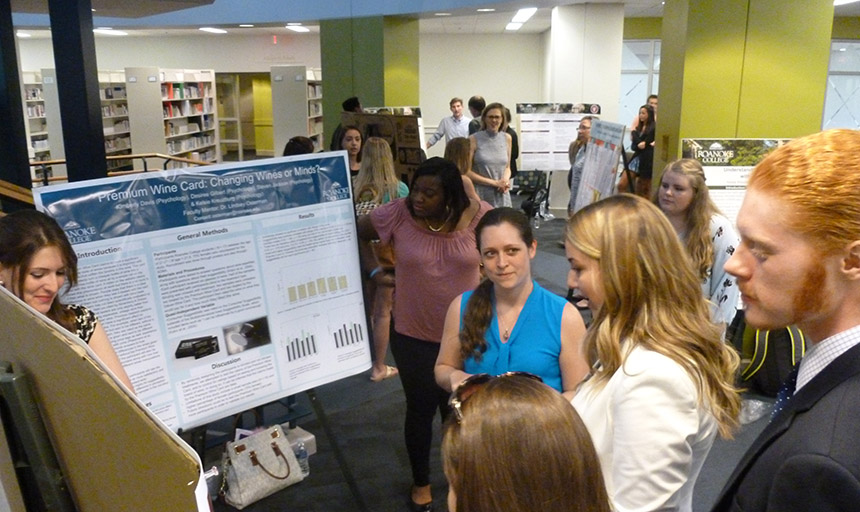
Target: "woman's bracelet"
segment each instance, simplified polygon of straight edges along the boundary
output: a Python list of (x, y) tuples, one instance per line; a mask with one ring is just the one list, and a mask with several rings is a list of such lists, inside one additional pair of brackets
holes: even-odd
[(369, 279), (373, 279), (373, 278), (375, 275), (383, 270), (381, 266), (378, 266), (369, 272), (368, 277)]

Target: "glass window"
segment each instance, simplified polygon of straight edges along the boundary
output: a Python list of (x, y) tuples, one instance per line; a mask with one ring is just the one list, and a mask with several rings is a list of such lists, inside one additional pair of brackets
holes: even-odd
[(831, 48), (830, 68), (827, 85), (822, 120), (822, 129), (841, 128), (860, 129), (860, 43), (851, 41), (837, 41), (832, 41)]
[[(652, 94), (658, 94), (660, 55), (661, 44), (659, 40), (627, 40), (623, 42), (619, 115), (618, 122), (629, 127), (638, 113), (639, 107), (646, 103), (648, 96)], [(629, 146), (630, 142), (629, 137), (625, 137), (625, 146)]]

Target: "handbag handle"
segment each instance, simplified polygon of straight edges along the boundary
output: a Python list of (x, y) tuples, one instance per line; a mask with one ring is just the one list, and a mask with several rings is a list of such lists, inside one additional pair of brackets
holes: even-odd
[(279, 447), (273, 440), (271, 444), (272, 449), (276, 456), (281, 458), (285, 462), (287, 469), (286, 475), (282, 476), (275, 475), (263, 466), (258, 459), (255, 451), (250, 451), (249, 456), (254, 466), (259, 466), (266, 474), (275, 479), (284, 480), (290, 476), (291, 470), (289, 462)]

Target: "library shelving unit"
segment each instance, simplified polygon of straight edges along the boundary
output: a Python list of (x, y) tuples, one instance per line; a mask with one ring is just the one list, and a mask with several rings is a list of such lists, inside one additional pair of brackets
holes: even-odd
[(239, 75), (234, 73), (230, 74), (220, 74), (216, 74), (216, 87), (218, 102), (219, 135), (220, 139), (222, 156), (235, 146), (239, 161), (244, 160), (242, 131), (239, 100), (240, 90)]
[[(105, 142), (105, 151), (107, 156), (117, 156), (127, 154), (132, 154), (132, 150), (128, 104), (124, 71), (99, 71), (100, 94), (104, 136)], [(108, 160), (107, 165), (108, 171), (130, 170), (133, 166), (132, 159), (124, 160)]]
[(279, 155), (290, 138), (299, 135), (307, 136), (312, 140), (317, 151), (324, 149), (322, 97), (323, 98), (321, 69), (303, 66), (271, 66), (272, 104), (275, 152)]
[[(48, 128), (43, 85), (41, 71), (23, 71), (22, 76), (24, 91), (24, 111), (27, 122), (27, 129), (29, 146), (29, 153), (31, 161), (46, 161), (51, 159)], [(31, 177), (35, 179), (42, 179), (42, 169), (34, 165), (31, 169)], [(50, 176), (52, 171), (51, 166), (44, 169)]]
[[(157, 152), (179, 157), (215, 163), (221, 161), (216, 103), (215, 75), (213, 70), (163, 69), (152, 67), (126, 68), (126, 87), (131, 135), (131, 143), (137, 153)], [(170, 162), (168, 168), (184, 167), (190, 165), (180, 162)], [(133, 165), (142, 167), (142, 163), (138, 158)], [(151, 166), (158, 168), (159, 162), (150, 162)]]
[[(40, 73), (42, 82), (42, 95), (44, 102), (44, 107), (48, 145), (48, 152), (37, 153), (37, 160), (60, 160), (65, 159), (65, 154), (58, 86), (55, 69), (41, 69)], [(55, 164), (46, 170), (49, 177), (67, 177), (66, 165), (62, 164)], [(41, 167), (33, 167), (34, 179), (42, 179)]]

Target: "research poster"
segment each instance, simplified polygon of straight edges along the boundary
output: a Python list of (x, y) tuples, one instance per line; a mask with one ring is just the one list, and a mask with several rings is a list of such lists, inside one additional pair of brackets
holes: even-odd
[(570, 143), (576, 139), (579, 122), (586, 114), (597, 118), (600, 113), (600, 106), (596, 104), (550, 103), (516, 103), (516, 111), (519, 117), (519, 136), (520, 158), (519, 170), (524, 171), (565, 171), (570, 169), (568, 150)]
[(790, 139), (690, 139), (682, 139), (682, 157), (696, 159), (701, 163), (705, 172), (706, 182), (711, 198), (726, 217), (735, 223), (746, 189), (747, 181), (752, 170), (770, 151), (788, 142)]
[(614, 194), (618, 170), (626, 127), (621, 124), (597, 120), (593, 120), (591, 130), (591, 138), (586, 149), (583, 171), (575, 203), (574, 213), (587, 205)]
[(212, 166), (198, 169), (152, 172), (34, 189), (37, 207), (56, 219), (71, 241), (79, 259), (79, 284), (63, 301), (85, 305), (98, 314), (141, 400), (170, 427), (188, 429), (370, 368), (370, 352), (361, 285), (354, 214), (345, 151)]
[(366, 107), (363, 113), (342, 112), (341, 117), (342, 126), (356, 126), (360, 131), (364, 140), (370, 137), (380, 137), (387, 141), (391, 147), (396, 173), (406, 184), (410, 183), (412, 175), (417, 166), (426, 159), (424, 133), (420, 107)]

